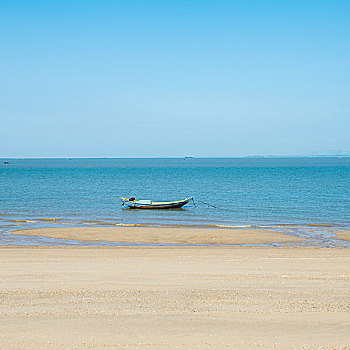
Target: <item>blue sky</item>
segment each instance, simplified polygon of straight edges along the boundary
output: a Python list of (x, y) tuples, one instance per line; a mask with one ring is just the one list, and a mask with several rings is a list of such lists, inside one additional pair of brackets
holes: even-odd
[(169, 157), (191, 155), (200, 157), (257, 155), (270, 154), (281, 155), (302, 154), (335, 149), (350, 151), (350, 1), (112, 1), (14, 1), (0, 1), (0, 128), (0, 157)]

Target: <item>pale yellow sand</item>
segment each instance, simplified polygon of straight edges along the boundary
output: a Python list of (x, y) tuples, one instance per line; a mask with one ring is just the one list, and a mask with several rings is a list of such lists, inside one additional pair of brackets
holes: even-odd
[(245, 349), (350, 349), (350, 249), (269, 248), (144, 248), (0, 247), (0, 349)]
[(146, 243), (164, 243), (187, 244), (242, 244), (278, 242), (295, 242), (304, 241), (302, 239), (274, 231), (250, 229), (208, 229), (186, 228), (162, 228), (140, 227), (61, 227), (59, 228), (49, 228), (22, 230), (14, 232), (14, 234), (24, 235), (35, 235), (53, 238), (58, 238), (85, 241), (112, 241), (133, 243), (137, 242)]
[(339, 233), (338, 231), (336, 235), (337, 237), (338, 238), (343, 240), (347, 240), (350, 241), (350, 231), (339, 231)]

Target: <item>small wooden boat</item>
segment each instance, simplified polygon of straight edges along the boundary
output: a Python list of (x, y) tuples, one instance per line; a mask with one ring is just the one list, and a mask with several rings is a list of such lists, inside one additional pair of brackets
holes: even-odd
[(131, 198), (129, 199), (122, 197), (121, 196), (122, 202), (122, 204), (131, 209), (167, 209), (180, 208), (189, 203), (193, 198), (189, 197), (183, 200), (178, 201), (162, 202), (154, 202), (150, 200), (135, 200), (135, 198)]

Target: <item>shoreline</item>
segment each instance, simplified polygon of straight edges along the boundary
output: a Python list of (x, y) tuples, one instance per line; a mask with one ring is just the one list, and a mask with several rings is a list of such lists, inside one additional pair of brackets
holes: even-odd
[[(192, 222), (187, 224), (183, 223), (167, 223), (155, 222), (133, 223), (126, 223), (109, 221), (89, 220), (84, 220), (75, 222), (65, 221), (64, 219), (48, 217), (46, 218), (16, 219), (7, 219), (5, 226), (23, 226), (19, 224), (39, 224), (52, 225), (83, 226), (101, 226), (124, 227), (148, 227), (171, 228), (201, 228), (206, 229), (215, 228), (222, 229), (220, 228), (230, 229), (253, 228), (251, 229), (272, 228), (328, 228), (330, 229), (344, 226), (343, 224), (331, 223), (322, 222), (324, 223), (278, 222), (269, 222), (262, 224), (255, 223), (251, 224), (235, 224), (211, 222), (211, 223), (204, 221)], [(0, 216), (3, 215), (11, 215), (9, 214), (0, 214)]]
[(306, 224), (300, 225), (296, 224), (262, 225), (183, 225), (179, 224), (165, 225), (147, 223), (143, 224), (125, 224), (106, 222), (93, 222), (75, 223), (63, 222), (54, 218), (31, 220), (12, 220), (10, 225), (0, 226), (0, 246), (41, 245), (46, 246), (71, 245), (100, 246), (189, 246), (227, 246), (231, 247), (240, 246), (269, 246), (273, 247), (294, 246), (308, 246), (334, 248), (345, 248), (350, 247), (350, 231), (339, 226), (327, 224)]

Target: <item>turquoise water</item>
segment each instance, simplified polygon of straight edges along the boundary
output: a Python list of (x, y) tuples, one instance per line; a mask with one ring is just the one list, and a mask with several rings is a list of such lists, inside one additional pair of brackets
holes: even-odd
[[(297, 226), (310, 225), (330, 225), (337, 228), (350, 229), (350, 158), (271, 158), (251, 159), (247, 158), (233, 159), (107, 159), (7, 159), (10, 164), (4, 165), (5, 158), (0, 161), (0, 226), (6, 229), (16, 220), (36, 221), (38, 219), (53, 218), (70, 223), (85, 223), (89, 221), (129, 224), (194, 225), (225, 225), (242, 226), (246, 225), (269, 226), (292, 224)], [(126, 210), (120, 205), (120, 196), (157, 200), (178, 200), (193, 195), (196, 204), (180, 210), (160, 211)], [(40, 221), (35, 223), (21, 223), (22, 227), (44, 226), (45, 222)], [(209, 203), (219, 208), (209, 207), (201, 202)]]

